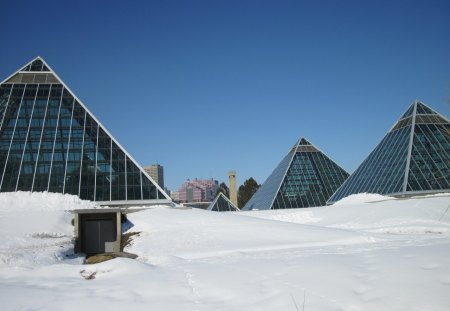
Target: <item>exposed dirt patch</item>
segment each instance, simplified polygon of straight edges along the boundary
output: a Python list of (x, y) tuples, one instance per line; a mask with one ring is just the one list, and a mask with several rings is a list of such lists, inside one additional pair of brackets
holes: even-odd
[(121, 244), (121, 251), (123, 251), (125, 247), (131, 244), (133, 240), (132, 236), (140, 236), (138, 235), (142, 232), (128, 232), (122, 235)]
[(116, 258), (118, 256), (111, 254), (96, 254), (98, 255), (93, 255), (86, 257), (84, 264), (94, 264), (102, 262)]

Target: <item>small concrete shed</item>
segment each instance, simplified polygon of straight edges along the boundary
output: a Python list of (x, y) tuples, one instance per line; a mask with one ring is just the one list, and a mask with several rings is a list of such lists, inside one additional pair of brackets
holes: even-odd
[(124, 210), (115, 208), (103, 209), (81, 209), (72, 211), (74, 215), (75, 239), (75, 252), (81, 252), (87, 254), (113, 253), (121, 251), (121, 241), (122, 233), (121, 226), (122, 214), (125, 214)]

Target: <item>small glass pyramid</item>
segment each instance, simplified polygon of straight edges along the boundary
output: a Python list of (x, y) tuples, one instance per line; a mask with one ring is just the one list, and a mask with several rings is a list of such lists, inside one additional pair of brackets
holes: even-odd
[(239, 211), (239, 208), (237, 208), (222, 192), (220, 192), (206, 210), (221, 212), (230, 211)]
[(294, 146), (245, 206), (242, 210), (252, 210), (256, 209), (261, 210), (274, 209), (297, 208), (323, 206), (336, 189), (346, 180), (349, 174), (304, 138), (301, 138)]

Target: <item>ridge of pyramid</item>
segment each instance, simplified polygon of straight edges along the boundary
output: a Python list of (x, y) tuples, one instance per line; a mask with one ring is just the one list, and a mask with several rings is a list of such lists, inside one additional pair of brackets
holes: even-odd
[(413, 115), (413, 113), (415, 106), (416, 102), (415, 102), (414, 103), (413, 102), (401, 117), (399, 118), (402, 119), (409, 117)]

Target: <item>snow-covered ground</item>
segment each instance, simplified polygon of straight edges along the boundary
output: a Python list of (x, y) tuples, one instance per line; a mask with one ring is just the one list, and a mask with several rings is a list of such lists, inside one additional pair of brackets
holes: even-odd
[[(372, 195), (360, 195), (347, 198), (331, 207), (291, 210), (218, 213), (195, 209), (178, 209), (156, 207), (129, 215), (128, 232), (140, 232), (126, 250), (139, 256), (137, 260), (120, 258), (94, 265), (82, 265), (83, 258), (72, 254), (73, 229), (69, 210), (76, 208), (96, 208), (95, 204), (79, 200), (75, 196), (41, 193), (0, 193), (0, 310), (94, 310), (100, 308), (109, 310), (348, 310), (450, 310), (450, 194), (407, 199), (395, 199)], [(95, 278), (87, 281), (83, 276), (95, 273)]]

